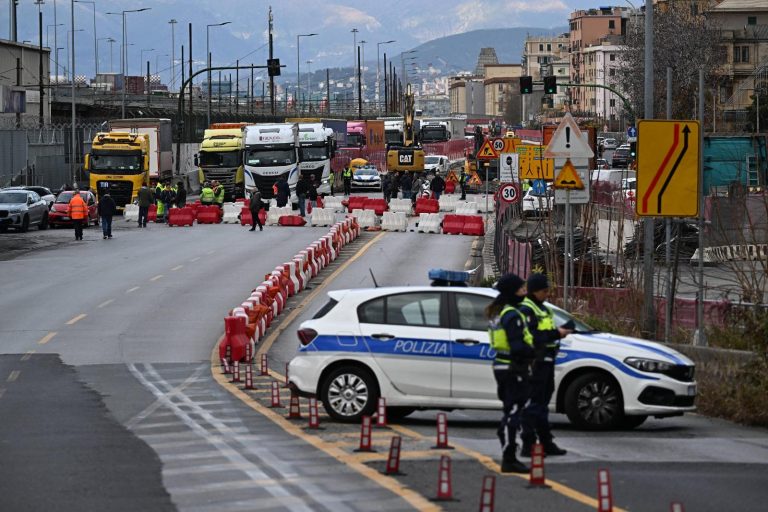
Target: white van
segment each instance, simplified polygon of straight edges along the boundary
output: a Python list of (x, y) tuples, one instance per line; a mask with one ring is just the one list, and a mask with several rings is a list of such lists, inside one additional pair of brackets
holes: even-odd
[(599, 181), (602, 182), (608, 182), (617, 187), (619, 187), (624, 179), (631, 178), (636, 178), (636, 171), (625, 169), (596, 169), (592, 171), (591, 182), (594, 183)]

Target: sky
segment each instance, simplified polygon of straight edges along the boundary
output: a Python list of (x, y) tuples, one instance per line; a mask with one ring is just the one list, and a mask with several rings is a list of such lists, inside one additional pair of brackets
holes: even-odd
[[(180, 60), (180, 48), (183, 43), (188, 58), (188, 24), (192, 23), (193, 57), (200, 67), (205, 63), (207, 24), (230, 22), (226, 25), (207, 28), (214, 65), (234, 65), (237, 58), (242, 63), (264, 64), (268, 56), (267, 45), (268, 10), (271, 3), (273, 11), (275, 56), (295, 74), (297, 59), (297, 35), (313, 33), (318, 35), (300, 38), (300, 58), (302, 70), (319, 68), (353, 66), (353, 41), (365, 41), (366, 61), (375, 61), (376, 43), (392, 40), (397, 42), (377, 46), (394, 56), (431, 39), (478, 29), (524, 26), (548, 28), (567, 25), (569, 13), (575, 10), (610, 5), (626, 5), (625, 1), (603, 2), (588, 0), (358, 0), (353, 2), (337, 0), (133, 0), (129, 3), (114, 0), (74, 3), (75, 21), (76, 75), (94, 76), (97, 50), (100, 71), (120, 71), (121, 16), (106, 13), (148, 7), (149, 11), (127, 14), (128, 74), (145, 73), (147, 59), (154, 74), (156, 66), (165, 83), (170, 80), (172, 37), (170, 20), (175, 18), (175, 59)], [(70, 0), (43, 0), (43, 44), (53, 48), (55, 38), (59, 49), (60, 74), (69, 61)], [(38, 42), (37, 6), (33, 0), (20, 0), (18, 11), (18, 39)], [(0, 38), (9, 39), (9, 0), (0, 3)], [(94, 46), (94, 6), (97, 42)], [(176, 65), (177, 81), (181, 69)], [(54, 2), (57, 16), (54, 21)]]

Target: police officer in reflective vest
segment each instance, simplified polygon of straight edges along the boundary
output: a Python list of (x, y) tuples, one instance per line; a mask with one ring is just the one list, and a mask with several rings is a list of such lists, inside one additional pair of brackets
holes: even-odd
[(523, 443), (520, 456), (530, 457), (533, 446), (537, 439), (543, 446), (545, 455), (563, 455), (568, 453), (554, 443), (548, 416), (548, 406), (554, 391), (554, 370), (555, 360), (560, 344), (560, 340), (573, 331), (563, 327), (556, 327), (552, 312), (544, 303), (548, 293), (549, 285), (546, 275), (538, 273), (532, 273), (527, 280), (527, 296), (518, 309), (526, 318), (528, 327), (533, 336), (536, 357), (532, 367), (530, 402), (523, 412), (524, 421), (521, 436)]
[(522, 413), (529, 397), (530, 364), (534, 357), (533, 338), (527, 327), (524, 315), (517, 309), (525, 297), (525, 281), (514, 274), (505, 274), (498, 282), (495, 287), (500, 293), (488, 307), (486, 313), (490, 321), (489, 335), (492, 347), (496, 352), (493, 367), (494, 374), (497, 384), (497, 394), (503, 405), (503, 416), (497, 432), (502, 448), (502, 458), (501, 471), (507, 473), (526, 473), (529, 469), (517, 459), (515, 437), (522, 420)]
[(344, 195), (350, 196), (351, 190), (352, 170), (350, 166), (346, 166), (343, 170), (342, 174), (344, 190)]
[(203, 206), (208, 206), (213, 205), (215, 197), (213, 190), (210, 185), (210, 183), (206, 181), (204, 184), (200, 194), (200, 201)]
[(468, 180), (468, 176), (463, 168), (462, 170), (459, 177), (459, 183), (461, 191), (461, 200), (466, 200), (466, 184)]

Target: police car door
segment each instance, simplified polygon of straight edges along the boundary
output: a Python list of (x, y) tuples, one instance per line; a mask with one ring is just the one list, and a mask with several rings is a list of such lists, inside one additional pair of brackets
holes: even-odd
[(485, 314), (485, 309), (494, 298), (486, 295), (457, 292), (451, 294), (451, 325), (450, 336), (452, 343), (451, 396), (457, 398), (497, 400), (496, 385), (492, 369), (493, 354), (488, 333), (488, 321)]
[(393, 387), (404, 394), (437, 397), (449, 397), (450, 390), (451, 345), (447, 320), (446, 295), (441, 292), (423, 292), (400, 293), (374, 299), (361, 305), (358, 310), (361, 331), (378, 366), (390, 381)]

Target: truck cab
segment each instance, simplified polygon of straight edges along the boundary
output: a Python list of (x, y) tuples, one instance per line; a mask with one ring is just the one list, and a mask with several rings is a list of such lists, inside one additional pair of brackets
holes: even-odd
[(451, 139), (451, 134), (447, 121), (425, 121), (427, 122), (422, 122), (420, 132), (420, 139), (422, 143), (445, 142)]
[(403, 119), (401, 118), (397, 120), (384, 120), (385, 137), (385, 141), (386, 145), (395, 144), (401, 144), (403, 139)]
[(347, 121), (347, 134), (346, 147), (356, 147), (361, 148), (367, 145), (366, 132), (366, 125), (365, 121)]
[(92, 142), (91, 152), (85, 155), (84, 168), (89, 174), (89, 184), (99, 200), (103, 194), (108, 193), (112, 196), (118, 208), (123, 208), (135, 200), (139, 190), (143, 184), (149, 184), (150, 176), (150, 149), (149, 134), (122, 132), (98, 132)]
[(319, 194), (331, 194), (331, 189), (329, 179), (331, 171), (331, 160), (335, 154), (336, 147), (333, 129), (324, 127), (323, 123), (299, 123), (299, 169), (302, 176), (313, 176)]
[(281, 178), (285, 178), (291, 190), (291, 202), (297, 204), (298, 200), (295, 194), (295, 189), (299, 173), (298, 145), (299, 123), (282, 123), (280, 124), (260, 124), (248, 125), (243, 128), (244, 142), (243, 164), (244, 170), (244, 181), (246, 194), (258, 188), (264, 200), (273, 198), (273, 186)]
[(243, 128), (248, 123), (216, 123), (204, 131), (204, 137), (195, 160), (195, 164), (198, 168), (198, 177), (201, 184), (207, 181), (217, 180), (225, 189), (225, 197), (230, 200), (244, 196), (243, 145)]

